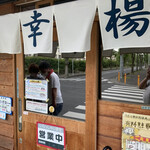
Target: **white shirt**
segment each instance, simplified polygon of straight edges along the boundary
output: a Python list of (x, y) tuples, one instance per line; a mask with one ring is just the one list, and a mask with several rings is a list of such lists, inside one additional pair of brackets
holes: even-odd
[(56, 104), (63, 103), (63, 101), (60, 87), (60, 83), (58, 75), (54, 72), (50, 75), (49, 82), (49, 92), (50, 104), (52, 104), (52, 88), (57, 88), (57, 89)]

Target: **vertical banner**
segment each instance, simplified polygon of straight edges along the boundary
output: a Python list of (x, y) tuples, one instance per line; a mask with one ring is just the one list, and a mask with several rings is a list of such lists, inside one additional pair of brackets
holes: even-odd
[(111, 49), (138, 47), (150, 47), (150, 37), (149, 39), (150, 31), (150, 1), (148, 0), (105, 0), (105, 2), (102, 0), (97, 0), (98, 2), (98, 7), (100, 22), (102, 36), (103, 46), (104, 50)]
[(0, 16), (0, 53), (4, 53), (15, 54), (21, 53), (22, 49), (21, 46), (20, 29), (20, 23), (18, 14), (8, 14), (10, 15), (6, 15)]
[(54, 8), (54, 13), (56, 21), (57, 33), (58, 33), (59, 47), (61, 53), (80, 52), (84, 52), (90, 50), (91, 36), (91, 32), (95, 16), (96, 8), (95, 2), (90, 0), (78, 0), (80, 1), (76, 1), (63, 4), (59, 5), (56, 5)]
[(47, 7), (43, 8), (30, 11), (20, 13), (20, 17), (22, 30), (24, 43), (24, 53), (27, 54), (46, 53), (52, 53), (52, 49), (53, 31), (53, 7)]
[(127, 113), (123, 113), (122, 131), (122, 150), (150, 150), (150, 116), (146, 115), (135, 114)]

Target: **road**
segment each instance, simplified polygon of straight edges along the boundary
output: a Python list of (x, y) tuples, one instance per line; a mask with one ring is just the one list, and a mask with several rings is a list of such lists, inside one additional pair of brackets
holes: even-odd
[[(65, 78), (61, 78), (60, 80), (61, 84), (61, 88), (63, 97), (64, 103), (63, 111), (60, 114), (61, 117), (65, 117), (71, 119), (75, 119), (83, 121), (85, 120), (85, 76), (77, 76), (79, 77)], [(143, 95), (144, 90), (141, 90), (136, 87), (132, 86), (128, 86), (121, 83), (116, 82), (115, 78), (116, 79), (117, 78), (118, 70), (111, 70), (109, 71), (103, 71), (102, 74), (102, 80), (101, 78), (102, 86), (102, 99), (107, 100), (117, 101), (121, 101), (131, 103), (143, 103), (142, 97)], [(131, 70), (126, 68), (125, 73), (127, 73)]]

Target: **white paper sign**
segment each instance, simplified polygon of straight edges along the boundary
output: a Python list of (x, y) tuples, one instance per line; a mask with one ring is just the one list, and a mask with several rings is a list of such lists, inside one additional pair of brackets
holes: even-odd
[(126, 140), (126, 150), (150, 150), (150, 144), (141, 142), (135, 141)]
[(51, 148), (59, 150), (61, 150), (65, 149), (65, 128), (63, 127), (53, 125), (49, 124), (45, 124), (43, 123), (37, 122), (37, 144), (40, 145), (45, 146), (43, 147)]
[(2, 112), (0, 112), (0, 119), (6, 120), (6, 113)]
[(26, 54), (45, 53), (52, 53), (52, 48), (53, 30), (53, 7), (51, 6), (52, 7), (47, 7), (24, 12), (20, 13), (20, 17), (22, 29), (23, 34), (24, 46), (24, 53)]
[(48, 81), (46, 80), (37, 80), (29, 79), (25, 79), (25, 98), (27, 99), (31, 99), (38, 100), (47, 101), (48, 99)]
[(5, 114), (10, 114), (11, 116), (12, 112), (11, 110), (12, 102), (12, 98), (8, 97), (0, 96), (0, 112), (7, 113)]
[(48, 104), (46, 103), (37, 102), (29, 101), (27, 99), (26, 104), (26, 110), (33, 111), (33, 112), (37, 112), (41, 113), (48, 114)]
[(122, 150), (150, 150), (150, 136), (149, 138), (150, 132), (150, 116), (148, 115), (136, 114), (132, 113), (128, 113), (124, 112), (123, 114), (122, 121)]
[(103, 46), (104, 50), (111, 49), (125, 48), (129, 48), (134, 47), (134, 48), (139, 47), (150, 47), (150, 37), (149, 39), (150, 31), (150, 1), (148, 0), (105, 0), (105, 2), (102, 0), (97, 0), (98, 3), (100, 23), (101, 29)]

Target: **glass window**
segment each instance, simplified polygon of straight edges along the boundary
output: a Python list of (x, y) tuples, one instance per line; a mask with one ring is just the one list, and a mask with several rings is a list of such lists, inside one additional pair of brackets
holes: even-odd
[[(26, 97), (26, 110), (34, 112), (39, 113), (54, 115), (71, 119), (75, 119), (83, 121), (85, 120), (85, 76), (86, 60), (85, 53), (66, 53), (60, 54), (59, 49), (58, 42), (53, 42), (53, 54), (41, 54), (29, 55), (25, 55), (25, 79), (26, 77), (25, 83), (25, 87), (29, 86), (25, 91), (25, 96), (29, 92), (34, 98)], [(45, 92), (45, 87), (44, 85), (47, 78), (49, 80), (48, 85), (48, 97), (49, 101), (44, 100)], [(58, 110), (58, 114), (52, 113), (49, 112), (50, 106), (54, 106), (55, 107), (55, 111)], [(50, 66), (45, 65), (41, 65), (41, 62), (47, 62)], [(27, 91), (29, 87), (31, 90)], [(45, 112), (48, 110), (48, 113)], [(39, 82), (35, 81), (39, 80)], [(56, 93), (56, 95), (52, 95)], [(37, 98), (41, 96), (41, 98)], [(53, 101), (55, 98), (55, 102)], [(37, 90), (37, 95), (36, 93)]]
[(128, 49), (124, 50), (109, 50), (103, 51), (102, 64), (102, 75), (101, 82), (102, 86), (101, 95), (101, 99), (104, 100), (132, 103), (143, 104), (149, 104), (150, 102), (150, 73), (147, 74), (148, 66), (148, 62), (149, 58), (147, 53), (142, 53), (142, 50), (135, 50), (134, 48), (134, 52), (132, 49), (126, 50)]

